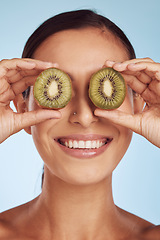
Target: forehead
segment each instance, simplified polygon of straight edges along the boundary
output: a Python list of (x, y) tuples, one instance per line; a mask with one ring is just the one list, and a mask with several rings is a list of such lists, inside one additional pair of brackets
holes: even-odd
[(129, 59), (125, 48), (118, 38), (115, 37), (106, 30), (105, 31), (100, 29), (89, 27), (91, 28), (78, 29), (68, 30), (62, 31), (52, 35), (45, 40), (37, 49), (34, 54), (33, 58), (39, 59), (45, 61), (58, 62), (61, 66), (63, 65), (72, 64), (72, 66), (78, 64), (82, 66), (93, 64), (97, 64), (97, 66), (101, 67), (107, 59), (115, 61), (123, 61)]

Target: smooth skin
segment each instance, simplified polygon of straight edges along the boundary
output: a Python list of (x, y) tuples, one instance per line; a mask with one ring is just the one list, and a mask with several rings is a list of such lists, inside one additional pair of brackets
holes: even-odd
[[(57, 33), (44, 41), (35, 52), (32, 60), (26, 59), (3, 60), (0, 64), (0, 79), (2, 83), (0, 91), (0, 125), (4, 131), (0, 133), (1, 143), (11, 135), (24, 128), (28, 134), (32, 134), (36, 147), (44, 162), (44, 179), (42, 191), (39, 197), (28, 203), (0, 214), (0, 239), (11, 240), (11, 239), (36, 240), (94, 240), (156, 240), (160, 239), (160, 227), (152, 224), (115, 206), (112, 195), (112, 172), (126, 152), (131, 140), (133, 131), (142, 135), (159, 148), (160, 135), (158, 135), (160, 118), (160, 95), (158, 89), (160, 85), (160, 65), (149, 59), (141, 59), (129, 60), (128, 55), (123, 45), (108, 32), (93, 28), (87, 28), (79, 30), (68, 30)], [(58, 111), (52, 110), (43, 110), (35, 103), (32, 88), (28, 99), (24, 101), (20, 93), (28, 86), (33, 84), (40, 71), (53, 66), (58, 67), (69, 74), (72, 80), (73, 94), (72, 99), (66, 107)], [(88, 88), (91, 75), (104, 66), (112, 67), (122, 73), (129, 88), (123, 104), (116, 110), (110, 111), (97, 109), (92, 103), (88, 96)], [(76, 157), (64, 152), (55, 139), (71, 137), (80, 139), (95, 138), (95, 133), (97, 137), (112, 137), (111, 143), (99, 154), (94, 153), (86, 158)], [(14, 100), (18, 113), (14, 113), (9, 107), (10, 100)], [(131, 89), (135, 90), (138, 94), (133, 95)], [(145, 101), (148, 105), (143, 109)]]

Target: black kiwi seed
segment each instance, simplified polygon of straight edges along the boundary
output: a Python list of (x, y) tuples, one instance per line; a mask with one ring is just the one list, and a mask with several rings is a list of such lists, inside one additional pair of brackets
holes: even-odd
[(50, 68), (45, 70), (40, 74), (36, 80), (34, 87), (34, 97), (36, 101), (42, 107), (46, 108), (59, 109), (65, 107), (71, 99), (72, 95), (72, 89), (70, 77), (64, 72), (62, 70), (55, 68)]
[(94, 74), (92, 76), (90, 81), (89, 92), (89, 96), (92, 101), (96, 107), (103, 109), (115, 109), (119, 107), (123, 102), (126, 94), (126, 85), (124, 79), (120, 73), (112, 68), (107, 67), (100, 70)]

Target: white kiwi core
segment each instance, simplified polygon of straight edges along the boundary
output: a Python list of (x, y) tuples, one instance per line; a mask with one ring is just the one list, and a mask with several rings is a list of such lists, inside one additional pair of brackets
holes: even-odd
[(112, 82), (111, 84), (110, 80), (106, 80), (105, 82), (104, 80), (103, 86), (103, 90), (104, 94), (108, 97), (111, 97), (113, 92)]
[(56, 82), (57, 81), (52, 81), (50, 84), (49, 88), (48, 89), (48, 93), (50, 97), (55, 97), (58, 93), (58, 86)]

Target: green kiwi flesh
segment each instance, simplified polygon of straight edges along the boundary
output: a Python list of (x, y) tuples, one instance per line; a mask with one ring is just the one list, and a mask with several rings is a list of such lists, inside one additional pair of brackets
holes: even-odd
[(100, 70), (94, 74), (92, 76), (90, 81), (89, 92), (89, 96), (92, 101), (96, 107), (103, 109), (115, 109), (119, 107), (123, 102), (126, 94), (126, 85), (124, 79), (120, 73), (112, 68), (107, 67)]
[(72, 90), (71, 81), (69, 77), (66, 73), (59, 69), (55, 68), (50, 68), (45, 70), (40, 74), (36, 80), (34, 87), (34, 97), (40, 106), (46, 108), (58, 109), (62, 108), (66, 106), (70, 100), (72, 96)]

